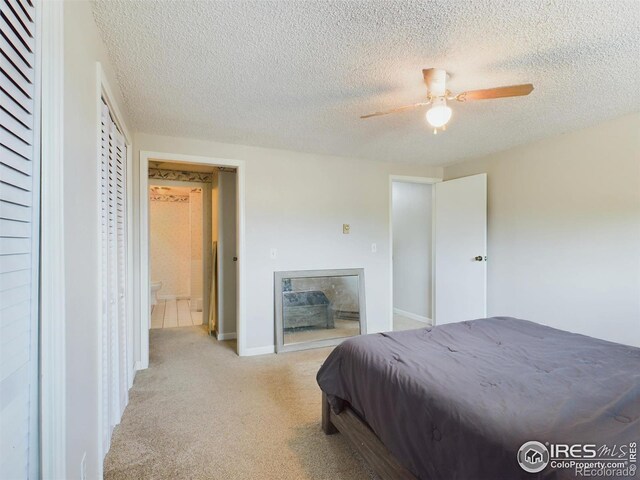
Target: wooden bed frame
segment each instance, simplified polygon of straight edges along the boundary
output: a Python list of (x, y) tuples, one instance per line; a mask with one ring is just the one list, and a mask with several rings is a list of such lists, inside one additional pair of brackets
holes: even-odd
[(332, 411), (326, 395), (323, 390), (322, 395), (322, 428), (325, 434), (330, 435), (338, 432), (342, 433), (352, 446), (367, 462), (382, 480), (418, 480), (408, 470), (401, 466), (392, 454), (371, 429), (350, 407), (346, 406), (340, 414), (336, 414)]

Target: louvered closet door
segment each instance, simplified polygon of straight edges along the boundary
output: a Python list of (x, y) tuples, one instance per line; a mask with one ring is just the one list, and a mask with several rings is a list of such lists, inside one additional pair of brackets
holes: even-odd
[(111, 118), (107, 104), (103, 105), (102, 119), (101, 198), (103, 297), (102, 321), (103, 381), (103, 408), (104, 454), (108, 449), (113, 427), (118, 424), (128, 400), (126, 333), (127, 322), (126, 293), (127, 280), (126, 275), (126, 190), (125, 186), (126, 158), (126, 149), (124, 138)]
[(108, 280), (109, 274), (109, 261), (108, 257), (109, 245), (108, 237), (109, 227), (109, 136), (111, 122), (108, 107), (103, 105), (101, 120), (102, 136), (101, 159), (101, 270), (103, 279), (102, 284), (102, 330), (101, 334), (102, 342), (101, 348), (102, 354), (102, 386), (103, 390), (102, 405), (103, 444), (108, 448), (111, 433), (109, 416), (110, 410), (109, 393), (110, 389), (109, 374), (110, 370), (109, 355), (109, 284)]
[(127, 314), (126, 301), (127, 275), (126, 240), (127, 236), (126, 207), (126, 147), (123, 135), (116, 129), (115, 134), (115, 177), (116, 193), (115, 212), (117, 277), (117, 319), (118, 355), (118, 389), (119, 393), (118, 402), (118, 422), (128, 402), (127, 355), (127, 340), (126, 336), (127, 328)]
[(109, 377), (110, 387), (109, 391), (110, 413), (110, 428), (117, 424), (118, 411), (119, 385), (117, 380), (118, 372), (118, 303), (117, 280), (118, 275), (117, 266), (116, 198), (116, 151), (115, 139), (117, 132), (115, 125), (111, 121), (109, 133), (108, 198), (108, 256), (108, 272), (107, 277), (109, 301), (108, 310), (109, 340), (108, 344), (109, 352)]
[(39, 461), (38, 442), (38, 307), (39, 196), (39, 133), (36, 127), (39, 119), (39, 104), (36, 68), (35, 7), (29, 0), (0, 0), (0, 254), (0, 479), (37, 478)]

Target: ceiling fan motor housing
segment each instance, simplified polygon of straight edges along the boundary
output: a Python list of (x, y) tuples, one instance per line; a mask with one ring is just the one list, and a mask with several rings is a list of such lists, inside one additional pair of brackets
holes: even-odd
[(424, 70), (424, 78), (428, 88), (430, 95), (437, 97), (445, 96), (446, 92), (446, 86), (447, 72), (443, 69), (432, 68), (430, 69)]

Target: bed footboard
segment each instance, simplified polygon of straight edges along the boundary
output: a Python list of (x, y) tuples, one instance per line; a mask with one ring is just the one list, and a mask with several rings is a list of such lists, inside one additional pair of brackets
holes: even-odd
[(331, 421), (331, 408), (326, 395), (324, 391), (322, 393), (322, 429), (325, 434), (329, 435), (337, 433), (338, 431)]

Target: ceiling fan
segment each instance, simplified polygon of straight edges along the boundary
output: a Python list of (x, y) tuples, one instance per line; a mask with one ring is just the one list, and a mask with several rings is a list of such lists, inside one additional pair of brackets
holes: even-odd
[(363, 119), (401, 112), (424, 106), (432, 105), (426, 114), (426, 120), (434, 129), (435, 135), (440, 127), (444, 131), (452, 115), (452, 109), (447, 105), (447, 101), (456, 100), (462, 102), (520, 96), (525, 96), (532, 92), (534, 87), (531, 83), (462, 92), (456, 95), (452, 94), (446, 87), (448, 74), (444, 69), (431, 68), (422, 70), (425, 83), (427, 87), (427, 101), (404, 106), (385, 111), (381, 111), (359, 117)]

